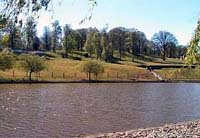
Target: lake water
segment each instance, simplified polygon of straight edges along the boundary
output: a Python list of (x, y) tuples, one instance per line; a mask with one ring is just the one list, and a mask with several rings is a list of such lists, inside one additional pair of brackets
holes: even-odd
[(39, 138), (60, 137), (65, 137), (70, 138), (76, 136), (80, 136), (110, 132), (130, 130), (130, 129), (143, 128), (162, 125), (168, 123), (173, 123), (186, 121), (200, 119), (200, 84), (188, 84), (180, 83), (176, 84), (158, 83), (160, 84), (152, 83), (135, 83), (131, 84), (50, 84), (4, 85), (0, 85), (0, 137), (5, 138), (10, 137), (15, 138), (28, 138), (35, 137)]

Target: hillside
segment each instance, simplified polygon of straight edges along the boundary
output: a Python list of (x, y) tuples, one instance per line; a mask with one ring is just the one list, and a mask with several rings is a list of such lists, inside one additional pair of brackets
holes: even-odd
[[(183, 61), (178, 60), (180, 59), (167, 59), (167, 61), (163, 61), (161, 58), (141, 55), (134, 58), (134, 62), (132, 62), (132, 58), (129, 54), (125, 54), (123, 58), (120, 60), (116, 58), (116, 60), (112, 63), (107, 63), (103, 61), (102, 62), (103, 65), (105, 69), (105, 72), (98, 77), (98, 80), (132, 80), (136, 79), (143, 80), (156, 80), (152, 74), (147, 71), (146, 68), (138, 67), (141, 65), (182, 65)], [(32, 79), (43, 80), (69, 81), (73, 80), (78, 81), (82, 80), (87, 79), (87, 78), (86, 74), (81, 72), (81, 66), (83, 62), (89, 59), (91, 59), (84, 56), (85, 52), (78, 52), (76, 51), (71, 54), (70, 54), (68, 58), (62, 58), (62, 54), (58, 51), (55, 55), (55, 53), (46, 52), (41, 55), (40, 56), (46, 59), (47, 69), (39, 74), (34, 74)], [(14, 68), (14, 69), (8, 71), (2, 72), (0, 72), (0, 76), (1, 76), (3, 80), (26, 80), (27, 78), (27, 73), (22, 70), (18, 68), (18, 64), (17, 62)], [(161, 70), (162, 71), (157, 71), (163, 75), (163, 71), (165, 72), (165, 70)], [(93, 77), (93, 79), (97, 79), (95, 78)]]

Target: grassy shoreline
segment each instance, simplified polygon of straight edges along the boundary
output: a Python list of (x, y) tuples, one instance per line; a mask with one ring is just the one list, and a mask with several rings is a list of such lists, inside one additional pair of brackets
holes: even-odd
[(72, 81), (55, 81), (35, 80), (31, 81), (27, 80), (4, 80), (6, 81), (1, 80), (0, 83), (1, 84), (51, 84), (51, 83), (55, 84), (70, 83), (200, 83), (200, 79), (196, 80), (161, 80), (163, 81), (155, 80), (96, 80), (90, 81), (86, 80)]

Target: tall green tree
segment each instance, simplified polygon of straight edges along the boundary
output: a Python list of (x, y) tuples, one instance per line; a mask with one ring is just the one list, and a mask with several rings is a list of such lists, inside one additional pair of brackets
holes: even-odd
[(200, 53), (199, 55), (200, 47), (199, 43), (200, 41), (200, 21), (198, 21), (197, 26), (196, 30), (195, 28), (194, 34), (191, 41), (190, 42), (189, 47), (188, 47), (185, 60), (186, 60), (186, 64), (190, 66), (196, 64), (198, 64), (200, 60)]
[(51, 32), (49, 27), (47, 26), (45, 26), (43, 32), (42, 40), (44, 44), (46, 50), (49, 51), (51, 50)]
[(63, 43), (65, 51), (65, 53), (66, 57), (67, 57), (69, 53), (73, 48), (72, 46), (73, 46), (72, 42), (73, 43), (72, 41), (75, 41), (71, 39), (73, 39), (72, 36), (73, 38), (72, 34), (72, 30), (70, 26), (71, 25), (66, 24), (64, 28), (64, 36), (63, 40), (64, 38), (64, 43)]
[(119, 56), (120, 60), (121, 59), (123, 54), (125, 51), (125, 28), (119, 27), (117, 28), (115, 28), (109, 31), (110, 40), (114, 49), (117, 50), (118, 50)]
[(58, 20), (56, 20), (52, 25), (53, 30), (52, 33), (52, 46), (53, 52), (56, 52), (56, 48), (60, 46), (61, 39), (62, 35), (62, 29), (60, 25)]
[(106, 62), (110, 62), (111, 61), (113, 57), (112, 56), (112, 46), (113, 45), (109, 44), (109, 37), (107, 33), (105, 32), (103, 32), (101, 36), (101, 47), (103, 48), (103, 52), (105, 56), (105, 60)]
[(88, 29), (80, 29), (76, 30), (78, 32), (80, 39), (80, 43), (77, 48), (77, 50), (83, 50), (84, 45), (87, 39), (87, 37)]
[(14, 59), (12, 53), (9, 52), (5, 50), (4, 51), (0, 53), (0, 70), (4, 71), (8, 69), (11, 69), (13, 67), (14, 63)]
[(35, 38), (37, 34), (37, 30), (36, 28), (37, 24), (35, 20), (33, 19), (35, 18), (29, 17), (27, 20), (26, 25), (24, 27), (24, 31), (26, 39), (26, 49), (29, 50), (33, 50), (33, 46), (34, 38)]
[(136, 48), (137, 43), (138, 39), (139, 39), (136, 31), (132, 31), (134, 32), (127, 32), (126, 34), (126, 38), (125, 42), (126, 48), (128, 51), (129, 52), (131, 52), (132, 56), (132, 61), (134, 61), (134, 56), (135, 56), (137, 51)]
[[(81, 47), (82, 43), (82, 38), (81, 33), (77, 30), (73, 30), (72, 33), (72, 37), (74, 41), (73, 46), (74, 44), (73, 48), (79, 51), (82, 50), (82, 45)], [(84, 39), (84, 41), (85, 41), (85, 40)]]
[(94, 55), (95, 49), (94, 45), (92, 41), (93, 36), (97, 30), (95, 29), (91, 29), (91, 27), (87, 35), (87, 39), (85, 43), (85, 47), (84, 45), (85, 49), (89, 55), (91, 58), (93, 53)]
[(92, 47), (96, 48), (95, 49), (95, 51), (97, 59), (100, 59), (101, 61), (102, 56), (103, 48), (101, 44), (101, 34), (99, 32), (95, 32), (92, 37), (91, 42), (92, 40), (91, 44), (92, 42)]

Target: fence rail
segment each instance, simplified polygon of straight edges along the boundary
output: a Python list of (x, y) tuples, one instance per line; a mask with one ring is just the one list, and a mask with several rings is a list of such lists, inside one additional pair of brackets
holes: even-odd
[[(63, 72), (58, 72), (44, 71), (46, 72), (33, 73), (32, 76), (33, 79), (48, 80), (81, 80), (86, 79), (88, 78), (87, 74), (78, 72), (73, 73)], [(97, 76), (92, 75), (92, 79), (105, 80), (137, 80), (144, 79), (151, 80), (155, 80), (155, 77), (150, 73), (134, 73), (130, 72), (124, 73), (118, 72), (112, 73), (104, 72), (106, 73), (99, 74), (97, 78), (95, 77)], [(0, 76), (3, 78), (10, 79), (28, 79), (28, 73), (26, 72), (24, 72), (12, 70), (13, 71), (5, 72), (0, 72)]]

